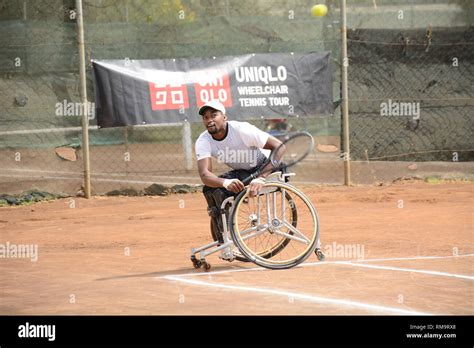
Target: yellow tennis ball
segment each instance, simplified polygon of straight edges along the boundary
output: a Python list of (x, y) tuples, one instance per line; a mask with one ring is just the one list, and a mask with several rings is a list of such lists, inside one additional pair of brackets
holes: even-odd
[(312, 16), (319, 17), (325, 16), (327, 14), (328, 10), (327, 6), (323, 4), (317, 4), (319, 5), (315, 5), (311, 8), (311, 12)]

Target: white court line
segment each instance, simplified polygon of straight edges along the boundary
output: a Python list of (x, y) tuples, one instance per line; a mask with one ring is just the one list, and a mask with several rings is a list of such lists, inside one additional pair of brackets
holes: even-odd
[[(1, 169), (4, 171), (20, 172), (21, 173), (25, 172), (26, 173), (38, 173), (37, 177), (42, 177), (42, 173), (57, 174), (65, 174), (74, 175), (82, 178), (82, 173), (78, 171), (79, 172), (57, 171), (44, 170), (28, 169), (7, 169)], [(132, 175), (158, 179), (165, 178), (169, 178), (171, 175), (161, 175), (137, 173), (127, 174), (115, 173), (111, 173), (95, 172), (90, 175), (96, 176), (121, 177), (127, 178), (125, 177)], [(172, 177), (178, 179), (195, 179), (195, 176), (178, 176), (172, 175)], [(6, 174), (2, 174), (2, 176), (9, 177), (14, 177), (18, 175), (12, 174), (10, 175)]]
[[(55, 180), (59, 179), (66, 180), (83, 180), (82, 176), (75, 177), (47, 176), (39, 176), (21, 175), (23, 174), (17, 175), (8, 175), (0, 174), (0, 177), (20, 177), (34, 179), (51, 179)], [(158, 181), (150, 181), (130, 180), (108, 179), (94, 178), (92, 175), (91, 180), (93, 182), (116, 182), (123, 183), (146, 184), (153, 184)], [(181, 184), (181, 182), (175, 182), (161, 181), (161, 179), (158, 183), (168, 185), (174, 185)]]
[[(172, 276), (184, 277), (187, 276), (203, 276), (221, 274), (234, 273), (238, 272), (261, 271), (272, 271), (268, 269), (263, 267), (254, 267), (252, 268), (244, 268), (228, 270), (200, 273), (190, 273), (171, 275)], [(319, 266), (327, 264), (335, 264), (343, 262), (348, 262), (346, 261), (323, 261), (325, 262), (311, 263), (298, 265), (296, 268), (302, 267), (310, 265), (311, 266)], [(168, 276), (163, 276), (160, 278), (164, 278)]]
[[(388, 258), (366, 259), (358, 259), (343, 261), (332, 261), (332, 263), (339, 263), (337, 264), (343, 263), (366, 262), (389, 261), (395, 261), (418, 260), (441, 259), (451, 258), (468, 257), (474, 256), (474, 254), (465, 254), (461, 255), (439, 256), (424, 256), (408, 257)], [(312, 263), (306, 263), (299, 265), (302, 267), (312, 266), (321, 264), (321, 262), (314, 262)], [(322, 262), (325, 263), (331, 263), (329, 262)]]
[[(351, 264), (357, 262), (365, 262), (388, 261), (417, 260), (434, 259), (456, 258), (461, 257), (467, 257), (474, 256), (474, 254), (455, 255), (447, 256), (421, 256), (417, 257), (395, 258), (388, 258), (366, 259), (358, 259), (346, 261), (328, 261), (309, 263), (304, 263), (297, 266), (296, 268), (302, 267), (317, 266), (322, 266), (330, 264)], [(269, 271), (268, 269), (261, 267), (250, 268), (236, 269), (220, 271), (201, 273), (190, 273), (171, 275), (172, 276), (180, 277), (191, 276), (205, 276), (210, 275), (232, 273), (239, 272), (262, 271)], [(160, 277), (165, 278), (166, 276)]]
[(46, 173), (63, 174), (81, 175), (80, 171), (75, 172), (63, 171), (42, 170), (34, 169), (14, 168), (13, 168), (4, 168), (3, 171), (25, 172), (42, 173)]
[[(81, 171), (72, 172), (68, 171), (46, 170), (33, 169), (15, 168), (4, 168), (1, 170), (6, 171), (19, 172), (42, 173), (65, 174), (78, 175), (82, 175)], [(104, 176), (112, 176), (125, 177), (131, 174), (114, 173), (100, 172), (95, 172), (91, 175)], [(161, 174), (156, 174), (138, 173), (137, 176), (153, 177), (160, 178), (164, 178), (169, 177), (169, 175)], [(173, 176), (174, 178), (185, 179), (194, 178), (194, 176)]]
[[(268, 270), (262, 267), (245, 269), (236, 269), (232, 270), (203, 273), (191, 273), (176, 275), (158, 277), (158, 278), (186, 283), (196, 285), (234, 290), (263, 293), (302, 299), (308, 301), (313, 302), (347, 306), (361, 308), (367, 310), (380, 311), (404, 315), (432, 315), (428, 313), (407, 310), (390, 307), (374, 305), (342, 299), (335, 299), (327, 298), (272, 289), (266, 289), (243, 286), (238, 286), (212, 283), (196, 280), (186, 279), (183, 277), (192, 276), (206, 276), (239, 272)], [(301, 267), (316, 266), (321, 266), (331, 264), (339, 264), (360, 267), (377, 268), (390, 270), (425, 273), (433, 275), (455, 277), (465, 279), (474, 279), (474, 277), (433, 271), (416, 270), (392, 267), (362, 264), (360, 262), (392, 261), (409, 260), (443, 259), (474, 256), (474, 254), (463, 254), (465, 255), (435, 256), (424, 256), (400, 258), (371, 259), (367, 259), (348, 261), (334, 261), (302, 264)]]
[[(221, 274), (234, 273), (238, 272), (259, 271), (268, 271), (270, 270), (262, 267), (256, 267), (254, 268), (242, 268), (229, 270), (200, 273), (189, 273), (181, 274), (169, 275), (169, 276), (176, 277), (199, 276), (204, 276)], [(157, 278), (164, 278), (169, 277), (167, 276), (161, 276)]]
[(419, 273), (433, 275), (451, 277), (472, 280), (474, 280), (474, 277), (472, 276), (456, 274), (442, 272), (425, 270), (421, 270), (406, 268), (402, 268), (383, 266), (374, 265), (360, 264), (349, 262), (345, 262), (344, 265), (349, 265), (355, 267), (369, 268), (376, 269), (388, 270), (415, 273)]
[(30, 175), (18, 174), (12, 175), (0, 174), (0, 177), (8, 177), (15, 178), (20, 177), (24, 178), (37, 179), (55, 179), (74, 180), (81, 180), (84, 178), (81, 176), (74, 177), (72, 176), (68, 177), (54, 176), (45, 176), (41, 175), (35, 176)]
[[(171, 177), (176, 180), (188, 180), (194, 182), (189, 185), (193, 185), (195, 184), (200, 185), (199, 180), (192, 176), (186, 176), (164, 175), (147, 174), (139, 173), (140, 174), (133, 173), (129, 174), (111, 173), (95, 172), (91, 174), (91, 180), (95, 181), (116, 182), (138, 184), (152, 184), (158, 182), (171, 185), (182, 184), (182, 182), (165, 182), (162, 180), (167, 180)], [(39, 173), (35, 176), (11, 174), (13, 175), (1, 174), (0, 177), (22, 177), (40, 179), (65, 179), (82, 180), (83, 178), (81, 172), (56, 171), (28, 169), (4, 168), (3, 171)], [(153, 180), (155, 181), (137, 180), (130, 180), (106, 179), (94, 178), (97, 176), (120, 177), (132, 176), (139, 177), (145, 177), (149, 180)], [(304, 181), (294, 180), (295, 184), (309, 185), (320, 184), (323, 182), (309, 181)], [(47, 173), (71, 175), (71, 177), (49, 176), (44, 176), (40, 173)], [(332, 183), (326, 183), (329, 185), (341, 185), (337, 182)]]
[(402, 258), (404, 257), (394, 258), (390, 258), (368, 259), (358, 259), (350, 261), (351, 262), (365, 262), (384, 261), (415, 260), (436, 259), (454, 258), (463, 257), (469, 257), (474, 256), (474, 254), (464, 254), (460, 255), (438, 256), (422, 256), (408, 257)]
[[(182, 181), (162, 181), (171, 178), (179, 180), (180, 179), (191, 180), (195, 182), (188, 185), (196, 185), (196, 180), (192, 177), (178, 177), (171, 174), (168, 176), (151, 177), (155, 179), (154, 181), (134, 180), (107, 179), (104, 179), (93, 177), (98, 174), (91, 174), (91, 181), (102, 182), (116, 182), (120, 183), (143, 184), (154, 184), (158, 182), (164, 185), (178, 185), (182, 184)], [(19, 177), (33, 179), (50, 179), (57, 180), (55, 179), (72, 180), (81, 180), (84, 178), (81, 176), (75, 176), (66, 177), (56, 176), (52, 176), (36, 175), (38, 176), (19, 174), (10, 175), (4, 174), (0, 174), (0, 177), (6, 177), (15, 178)], [(315, 184), (315, 182), (296, 182), (294, 183), (303, 184)], [(97, 173), (100, 175), (107, 175), (104, 173)], [(68, 172), (65, 172), (66, 175)]]
[(227, 285), (214, 283), (210, 283), (197, 280), (185, 279), (174, 276), (165, 276), (164, 279), (195, 285), (219, 288), (242, 291), (261, 293), (287, 297), (288, 298), (299, 299), (312, 302), (359, 308), (370, 311), (385, 312), (402, 315), (433, 315), (429, 313), (408, 310), (390, 307), (369, 304), (347, 300), (339, 299), (335, 299), (316, 296), (290, 292), (278, 290), (243, 286)]

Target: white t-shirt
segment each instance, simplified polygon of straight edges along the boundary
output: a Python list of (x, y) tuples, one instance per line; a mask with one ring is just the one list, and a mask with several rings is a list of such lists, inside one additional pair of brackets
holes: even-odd
[(251, 169), (264, 161), (266, 157), (264, 153), (268, 153), (271, 151), (262, 149), (269, 138), (269, 134), (261, 130), (247, 122), (231, 121), (227, 121), (228, 132), (225, 138), (221, 140), (215, 140), (207, 130), (200, 134), (195, 144), (196, 155), (198, 160), (209, 157), (215, 157), (220, 163), (224, 163), (233, 169)]

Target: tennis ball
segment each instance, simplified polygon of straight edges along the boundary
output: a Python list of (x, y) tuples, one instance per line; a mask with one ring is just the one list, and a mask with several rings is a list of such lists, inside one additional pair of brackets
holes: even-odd
[(315, 5), (311, 8), (311, 12), (312, 16), (319, 17), (325, 16), (327, 14), (328, 10), (327, 6), (323, 4), (317, 4), (319, 5)]

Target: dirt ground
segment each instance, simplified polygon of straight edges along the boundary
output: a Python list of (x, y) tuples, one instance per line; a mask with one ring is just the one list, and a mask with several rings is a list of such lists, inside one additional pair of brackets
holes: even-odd
[(341, 315), (352, 314), (372, 315), (427, 314), (474, 314), (473, 297), (474, 261), (473, 226), (473, 184), (468, 182), (430, 184), (421, 182), (402, 182), (387, 186), (324, 187), (308, 186), (302, 188), (312, 200), (320, 215), (322, 247), (328, 257), (321, 263), (313, 256), (300, 266), (289, 270), (275, 271), (264, 269), (249, 263), (223, 261), (215, 254), (207, 257), (212, 266), (211, 271), (195, 270), (189, 260), (190, 249), (210, 242), (209, 223), (204, 199), (200, 193), (163, 197), (95, 197), (89, 200), (77, 198), (38, 203), (33, 205), (0, 208), (0, 245), (34, 244), (38, 246), (38, 259), (9, 257), (0, 259), (0, 314), (8, 315), (47, 314), (271, 314)]

